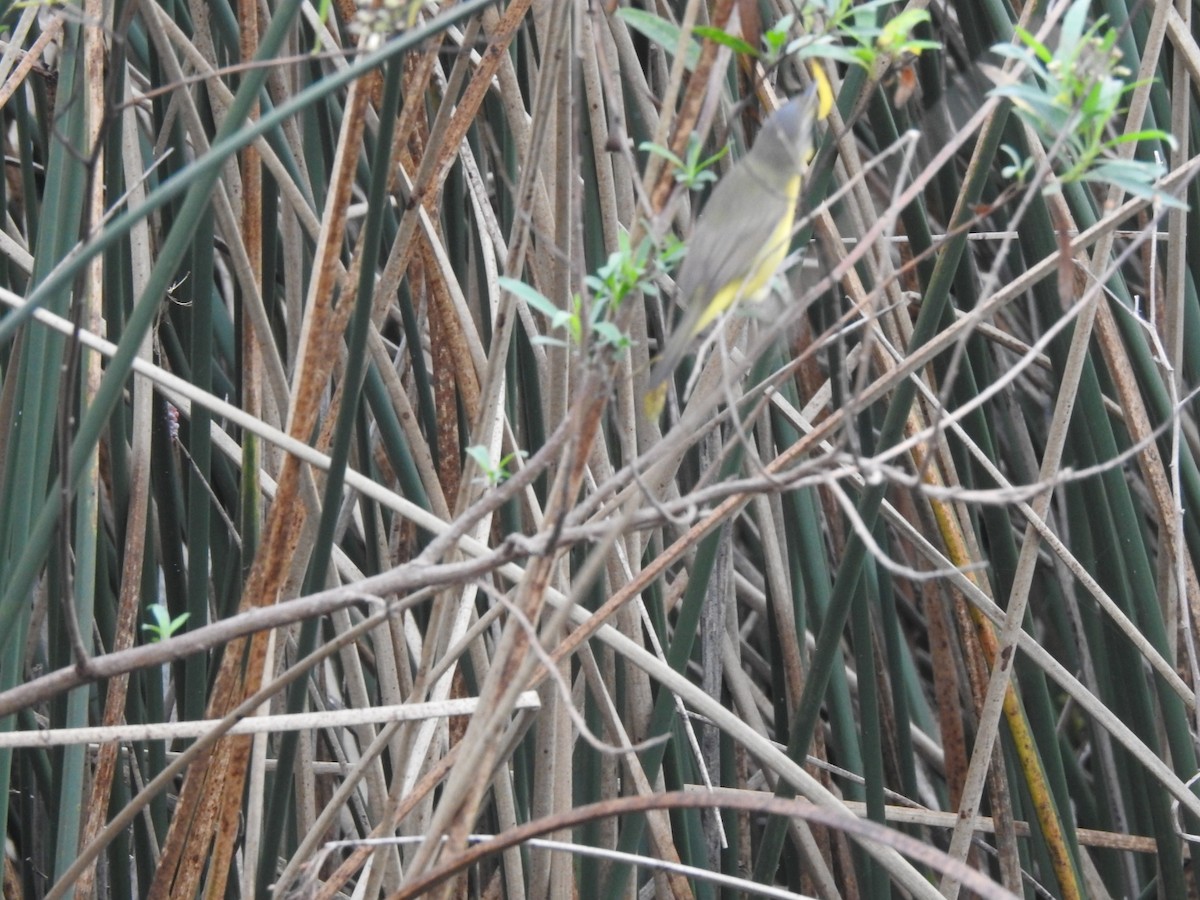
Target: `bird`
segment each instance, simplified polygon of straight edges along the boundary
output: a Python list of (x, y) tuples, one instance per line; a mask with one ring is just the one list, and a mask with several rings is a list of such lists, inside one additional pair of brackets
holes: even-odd
[(653, 419), (661, 412), (667, 381), (689, 349), (694, 339), (723, 313), (739, 302), (762, 300), (769, 291), (771, 280), (787, 256), (804, 174), (813, 152), (814, 128), (820, 104), (817, 81), (767, 118), (752, 149), (719, 181), (698, 219), (675, 283), (686, 311), (652, 366), (644, 406)]

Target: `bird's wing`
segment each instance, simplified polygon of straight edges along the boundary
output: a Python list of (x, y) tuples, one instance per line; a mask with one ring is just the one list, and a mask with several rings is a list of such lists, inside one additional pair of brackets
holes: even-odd
[(755, 179), (731, 179), (727, 177), (716, 188), (700, 217), (679, 274), (678, 282), (681, 300), (697, 321), (712, 298), (722, 288), (749, 273), (751, 263), (770, 240), (779, 222), (790, 211), (788, 199)]
[[(722, 287), (748, 274), (752, 263), (771, 238), (781, 220), (790, 211), (787, 198), (751, 178), (746, 189), (739, 189), (727, 175), (718, 185), (701, 215), (691, 240), (678, 277), (679, 298), (685, 309), (684, 316), (672, 330), (652, 369), (650, 383), (656, 385), (663, 383), (685, 355), (712, 299)], [(752, 202), (743, 202), (748, 193)]]

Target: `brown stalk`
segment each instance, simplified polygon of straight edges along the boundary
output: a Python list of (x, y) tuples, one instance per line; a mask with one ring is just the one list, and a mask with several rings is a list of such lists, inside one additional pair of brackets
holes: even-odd
[[(245, 764), (253, 739), (242, 737), (225, 742), (233, 768), (226, 773), (225, 795), (216, 813), (218, 820), (209, 867), (210, 875), (207, 893), (208, 897), (219, 897), (224, 894), (241, 812)], [(242, 201), (241, 226), (251, 277), (262, 293), (262, 176), (260, 156), (254, 144), (249, 144), (241, 152)], [(254, 327), (242, 327), (241, 331), (242, 357), (242, 406), (252, 415), (261, 416), (263, 367), (259, 336)], [(256, 544), (261, 522), (261, 494), (258, 488), (258, 475), (261, 462), (259, 443), (253, 435), (247, 435), (243, 445), (242, 496), (253, 498), (252, 509), (246, 510), (242, 526), (244, 539), (252, 539), (250, 546)], [(258, 49), (258, 10), (256, 0), (238, 0), (242, 61), (254, 59)], [(262, 667), (252, 663), (238, 699), (252, 694), (260, 684), (253, 676), (263, 674)], [(262, 644), (263, 667), (265, 662), (267, 634), (255, 635), (252, 647)], [(257, 101), (248, 113), (249, 121), (258, 117), (259, 108)], [(185, 888), (187, 898), (194, 895), (194, 890)]]
[(945, 761), (945, 773), (951, 807), (957, 808), (962, 795), (969, 759), (969, 755), (962, 713), (962, 689), (958, 677), (959, 669), (954, 656), (952, 634), (949, 620), (951, 605), (959, 607), (965, 605), (965, 599), (956, 593), (948, 599), (942, 592), (952, 590), (929, 580), (922, 588), (925, 620), (928, 624), (933, 687)]
[(438, 464), (442, 490), (446, 497), (458, 496), (461, 477), (458, 420), (458, 394), (456, 380), (461, 387), (468, 381), (473, 381), (474, 371), (459, 320), (455, 314), (428, 240), (424, 235), (418, 235), (419, 252), (413, 257), (412, 267), (419, 267), (424, 276), (427, 297), (428, 323), (432, 356), (434, 398), (437, 421), (436, 441), (439, 454)]
[[(85, 29), (83, 36), (86, 104), (89, 110), (87, 144), (97, 149), (91, 162), (93, 175), (89, 180), (91, 194), (87, 203), (91, 232), (101, 228), (105, 200), (105, 180), (94, 175), (104, 170), (104, 150), (100, 142), (106, 113), (105, 89), (108, 82), (105, 76), (107, 52), (104, 29), (98, 26)], [(80, 837), (82, 847), (89, 841), (89, 833), (102, 827), (108, 803), (115, 763), (115, 746), (106, 758), (98, 760), (97, 775), (92, 784), (92, 792), (98, 803), (89, 807)], [(83, 324), (89, 331), (102, 329), (101, 288), (103, 281), (103, 259), (98, 256), (88, 267)], [(85, 403), (90, 403), (100, 382), (100, 361), (97, 354), (83, 354), (82, 389)], [(94, 0), (86, 0), (83, 14), (96, 23), (111, 22), (111, 10), (106, 14), (103, 4)], [(119, 718), (124, 708), (124, 685), (110, 686), (111, 711)], [(99, 453), (97, 449), (88, 464), (88, 477), (95, 495), (99, 495)], [(94, 892), (95, 870), (93, 866), (81, 880), (80, 897), (90, 897)], [(133, 624), (129, 623), (124, 634), (118, 631), (119, 638), (132, 641)], [(91, 527), (99, 529), (96, 519), (98, 504), (93, 503), (91, 509)], [(134, 544), (144, 536), (144, 528), (133, 538)], [(138, 518), (137, 510), (130, 509), (130, 518)], [(55, 16), (55, 22), (60, 25), (62, 18)], [(138, 569), (142, 557), (138, 551)], [(136, 617), (136, 593), (133, 612)]]
[[(299, 382), (288, 431), (296, 439), (308, 441), (316, 425), (322, 393), (330, 375), (340, 335), (335, 322), (346, 313), (334, 305), (340, 268), (339, 256), (370, 90), (361, 80), (350, 85), (340, 148), (341, 165), (334, 173), (324, 228), (304, 345), (297, 367)], [(242, 738), (227, 738), (188, 772), (150, 896), (194, 897), (213, 840), (232, 841), (237, 836), (236, 819), (240, 812), (250, 742)], [(290, 456), (285, 459), (265, 535), (243, 592), (242, 608), (273, 604), (282, 590), (302, 533), (307, 511), (299, 496), (303, 472), (299, 460)], [(222, 658), (208, 710), (208, 717), (219, 718), (244, 698), (255, 692), (264, 672), (268, 636), (262, 633), (231, 643)], [(229, 868), (211, 868), (208, 888), (212, 896), (221, 896)], [(200, 797), (221, 798), (219, 827), (216, 803), (200, 804)]]
[(430, 203), (434, 204), (463, 139), (472, 124), (513, 39), (523, 22), (532, 0), (513, 0), (505, 10), (482, 51), (480, 63), (456, 105), (441, 144), (437, 149), (436, 163), (428, 179), (414, 186), (413, 202), (433, 208)]

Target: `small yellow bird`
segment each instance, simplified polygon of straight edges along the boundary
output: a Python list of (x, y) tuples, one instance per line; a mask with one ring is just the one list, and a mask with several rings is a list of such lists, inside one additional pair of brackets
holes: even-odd
[(661, 412), (668, 379), (690, 347), (695, 337), (736, 302), (761, 300), (767, 295), (771, 280), (787, 256), (804, 172), (813, 151), (813, 131), (820, 104), (816, 81), (805, 92), (789, 101), (767, 119), (752, 150), (721, 179), (700, 215), (677, 278), (678, 291), (687, 309), (652, 368), (644, 407), (653, 419)]

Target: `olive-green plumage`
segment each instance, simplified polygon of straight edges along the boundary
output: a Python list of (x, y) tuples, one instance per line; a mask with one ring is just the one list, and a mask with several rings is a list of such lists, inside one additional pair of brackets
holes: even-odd
[(813, 150), (813, 128), (818, 108), (817, 93), (814, 86), (779, 109), (767, 119), (753, 148), (720, 180), (698, 220), (677, 279), (679, 295), (687, 310), (652, 368), (646, 407), (652, 413), (660, 408), (666, 382), (699, 333), (736, 302), (760, 300), (766, 295), (772, 278), (787, 255), (804, 170)]

